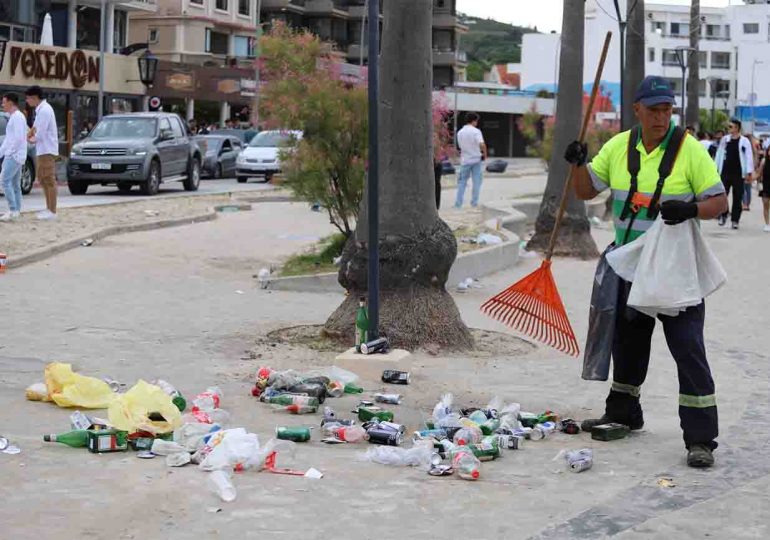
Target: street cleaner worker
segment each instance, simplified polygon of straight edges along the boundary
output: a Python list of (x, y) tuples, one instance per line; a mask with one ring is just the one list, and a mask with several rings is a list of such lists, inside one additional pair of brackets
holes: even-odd
[[(671, 121), (675, 95), (669, 82), (659, 77), (649, 76), (644, 79), (636, 91), (633, 108), (640, 125), (612, 137), (587, 166), (587, 147), (579, 142), (570, 143), (564, 158), (576, 167), (574, 186), (577, 197), (584, 200), (592, 199), (606, 189), (610, 188), (616, 238), (608, 250), (628, 243), (642, 236), (660, 215), (666, 225), (679, 224), (691, 219), (714, 219), (727, 210), (728, 202), (716, 165), (702, 145)], [(718, 420), (714, 384), (706, 356), (703, 332), (706, 305), (702, 302), (672, 317), (659, 315), (669, 349), (677, 365), (679, 384), (679, 414), (687, 455), (687, 464), (692, 467), (711, 467), (714, 462), (712, 451), (717, 448)], [(607, 371), (610, 348), (613, 362), (613, 378), (603, 417), (583, 421), (583, 429), (590, 431), (594, 426), (611, 422), (625, 424), (632, 430), (642, 429), (644, 422), (640, 401), (641, 387), (647, 374), (655, 319), (626, 305), (631, 284), (619, 278), (614, 324), (607, 331), (614, 332), (607, 348)], [(682, 268), (682, 272), (696, 272), (696, 268)]]

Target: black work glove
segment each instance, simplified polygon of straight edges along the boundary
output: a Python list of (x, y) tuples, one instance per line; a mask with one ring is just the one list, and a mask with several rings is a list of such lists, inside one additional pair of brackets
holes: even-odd
[(686, 220), (696, 218), (698, 214), (698, 207), (695, 201), (687, 202), (676, 200), (669, 200), (662, 203), (660, 207), (660, 213), (666, 225), (674, 225), (682, 223)]
[(587, 144), (576, 141), (572, 141), (567, 147), (565, 151), (564, 157), (567, 162), (578, 167), (586, 164), (588, 155)]

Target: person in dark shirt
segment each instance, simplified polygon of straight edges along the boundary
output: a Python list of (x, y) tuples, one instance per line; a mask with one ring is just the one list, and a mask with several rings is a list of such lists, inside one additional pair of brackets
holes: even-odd
[(721, 140), (716, 155), (715, 160), (728, 196), (732, 189), (732, 211), (719, 217), (719, 226), (725, 226), (728, 216), (731, 216), (732, 229), (738, 229), (743, 207), (743, 195), (746, 181), (754, 170), (754, 162), (752, 146), (747, 137), (741, 135), (741, 122), (733, 118), (728, 126), (728, 135)]

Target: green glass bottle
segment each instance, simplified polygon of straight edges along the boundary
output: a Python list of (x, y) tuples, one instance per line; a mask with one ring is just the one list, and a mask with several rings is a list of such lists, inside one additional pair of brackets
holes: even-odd
[(361, 352), (360, 348), (362, 344), (367, 342), (368, 339), (369, 323), (366, 305), (366, 301), (365, 297), (359, 297), (359, 307), (356, 314), (355, 327), (356, 325), (356, 340), (355, 344), (357, 352)]
[(496, 437), (484, 437), (482, 441), (476, 444), (469, 444), (468, 447), (480, 461), (490, 461), (500, 457), (500, 450), (498, 441)]
[(88, 440), (88, 430), (77, 430), (59, 434), (51, 434), (42, 436), (45, 442), (56, 442), (67, 445), (71, 447), (86, 447)]
[(319, 401), (317, 398), (310, 396), (290, 394), (283, 394), (272, 396), (266, 399), (268, 403), (276, 405), (283, 405), (287, 406), (292, 405), (315, 407), (319, 407)]
[(358, 407), (358, 417), (360, 421), (365, 422), (375, 419), (390, 422), (395, 418), (393, 412), (392, 412), (375, 406), (373, 407)]
[(500, 426), (500, 419), (489, 419), (481, 424), (479, 426), (483, 435), (492, 435)]
[(354, 383), (347, 383), (344, 388), (344, 393), (349, 394), (354, 394), (363, 393), (364, 389)]

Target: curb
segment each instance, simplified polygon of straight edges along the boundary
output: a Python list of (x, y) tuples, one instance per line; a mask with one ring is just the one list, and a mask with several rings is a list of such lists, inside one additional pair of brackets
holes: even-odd
[(211, 209), (207, 213), (198, 215), (159, 221), (125, 225), (104, 228), (87, 235), (37, 250), (17, 258), (9, 258), (7, 265), (8, 269), (13, 269), (44, 260), (53, 256), (80, 246), (82, 242), (90, 239), (94, 241), (121, 234), (146, 231), (211, 221), (217, 219), (217, 210)]

